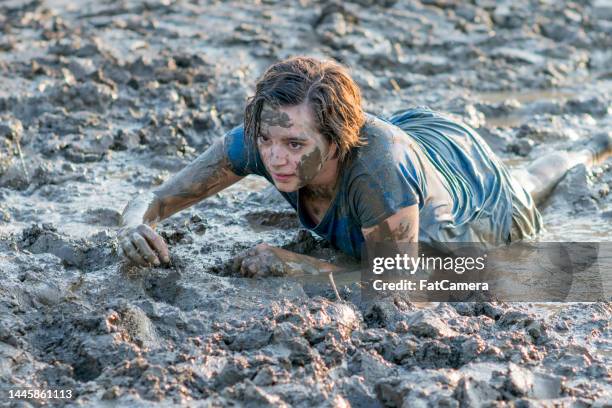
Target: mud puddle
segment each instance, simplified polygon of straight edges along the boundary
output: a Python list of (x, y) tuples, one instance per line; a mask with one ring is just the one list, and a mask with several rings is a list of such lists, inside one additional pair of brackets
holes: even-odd
[[(471, 406), (486, 402), (508, 404), (605, 405), (610, 391), (610, 303), (581, 304), (445, 303), (421, 305), (397, 298), (363, 303), (353, 273), (335, 277), (343, 301), (337, 301), (325, 275), (308, 280), (241, 278), (227, 272), (228, 263), (239, 252), (263, 242), (341, 263), (342, 255), (298, 227), (287, 203), (262, 180), (249, 176), (233, 187), (161, 223), (158, 227), (170, 246), (174, 263), (168, 268), (131, 268), (122, 264), (113, 241), (119, 215), (128, 199), (160, 184), (242, 120), (243, 105), (261, 71), (272, 62), (289, 55), (328, 55), (348, 64), (362, 89), (366, 110), (384, 116), (403, 108), (424, 104), (452, 113), (476, 128), (507, 163), (519, 166), (545, 153), (588, 140), (590, 134), (611, 129), (609, 71), (605, 56), (611, 46), (602, 2), (534, 5), (528, 2), (460, 4), (445, 2), (344, 2), (340, 5), (305, 1), (289, 3), (111, 1), (105, 2), (42, 1), (0, 2), (0, 220), (0, 389), (20, 387), (72, 389), (74, 403), (91, 406), (209, 405), (362, 406)], [(543, 210), (547, 231), (541, 240), (611, 240), (611, 161), (592, 170), (574, 169)], [(29, 179), (24, 174), (16, 143), (21, 147)], [(43, 401), (53, 406), (65, 405), (63, 401)]]

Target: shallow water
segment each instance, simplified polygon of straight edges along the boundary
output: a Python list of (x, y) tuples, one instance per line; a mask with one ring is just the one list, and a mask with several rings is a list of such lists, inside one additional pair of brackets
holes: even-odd
[(508, 91), (494, 92), (488, 92), (476, 94), (477, 98), (490, 103), (498, 103), (505, 102), (509, 100), (515, 100), (523, 104), (545, 100), (546, 101), (561, 101), (566, 100), (576, 94), (567, 90), (549, 89), (537, 89), (533, 90)]

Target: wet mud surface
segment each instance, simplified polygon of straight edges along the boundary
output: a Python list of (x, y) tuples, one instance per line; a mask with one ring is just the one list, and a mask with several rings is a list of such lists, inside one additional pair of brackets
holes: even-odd
[[(612, 7), (605, 1), (552, 2), (428, 1), (280, 2), (131, 1), (80, 2), (7, 0), (0, 5), (0, 390), (19, 387), (72, 389), (77, 404), (105, 406), (196, 405), (309, 406), (541, 406), (610, 406), (612, 304), (520, 304), (466, 303), (417, 305), (398, 298), (362, 303), (357, 285), (336, 278), (343, 301), (337, 301), (327, 280), (242, 279), (227, 272), (232, 256), (262, 241), (342, 263), (344, 257), (303, 230), (283, 199), (261, 179), (248, 177), (231, 188), (163, 222), (158, 228), (170, 246), (173, 264), (165, 268), (133, 268), (122, 265), (113, 239), (122, 209), (129, 199), (159, 185), (242, 119), (244, 104), (257, 76), (274, 60), (297, 54), (331, 56), (349, 65), (363, 92), (366, 110), (382, 115), (420, 104), (455, 114), (480, 132), (509, 166), (520, 166), (545, 153), (585, 143), (595, 134), (612, 131)], [(611, 160), (592, 169), (574, 167), (542, 210), (547, 228), (541, 240), (609, 241), (612, 233)]]

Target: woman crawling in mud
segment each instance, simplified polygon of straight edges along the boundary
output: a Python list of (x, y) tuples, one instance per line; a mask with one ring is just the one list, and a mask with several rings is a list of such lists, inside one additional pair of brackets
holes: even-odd
[[(277, 188), (297, 212), (301, 224), (349, 255), (359, 259), (362, 243), (386, 242), (472, 242), (498, 245), (536, 236), (543, 226), (537, 206), (571, 167), (581, 163), (591, 165), (606, 158), (611, 152), (610, 134), (603, 134), (585, 147), (568, 152), (558, 152), (538, 159), (525, 169), (510, 173), (478, 133), (465, 125), (425, 108), (405, 110), (385, 119), (363, 113), (359, 88), (341, 64), (307, 57), (296, 57), (272, 65), (257, 83), (255, 92), (246, 105), (244, 124), (232, 130), (171, 179), (154, 191), (131, 201), (124, 210), (119, 239), (124, 255), (136, 265), (169, 263), (168, 247), (154, 229), (157, 222), (222, 190), (250, 174), (262, 175)], [(336, 271), (339, 267), (317, 259), (260, 243), (234, 260), (235, 269), (246, 276), (286, 275)]]

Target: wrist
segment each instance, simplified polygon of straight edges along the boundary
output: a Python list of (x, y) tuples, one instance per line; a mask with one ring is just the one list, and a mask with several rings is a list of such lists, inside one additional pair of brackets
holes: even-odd
[(148, 192), (135, 198), (128, 203), (123, 211), (121, 218), (121, 226), (129, 228), (138, 226), (138, 225), (147, 223), (145, 220), (157, 221), (158, 216), (155, 203), (158, 198), (153, 192)]

